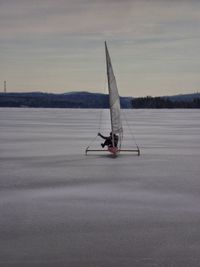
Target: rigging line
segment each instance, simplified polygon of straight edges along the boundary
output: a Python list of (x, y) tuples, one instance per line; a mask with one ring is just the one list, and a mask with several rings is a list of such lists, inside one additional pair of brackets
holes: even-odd
[(127, 125), (130, 133), (134, 141), (136, 146), (138, 147), (136, 148), (139, 148), (138, 144), (137, 144), (135, 136), (131, 128), (129, 123), (128, 122), (125, 112), (123, 110), (122, 114), (124, 117)]
[[(101, 131), (102, 120), (103, 108), (100, 108), (100, 110), (98, 122), (98, 132), (102, 132)], [(89, 148), (96, 140), (98, 136), (97, 133), (95, 136), (88, 145), (87, 147)], [(105, 74), (104, 87), (103, 85), (104, 89), (104, 93), (106, 93), (106, 90), (107, 78)]]
[(101, 131), (102, 117), (103, 109), (101, 109), (99, 118), (98, 127), (98, 132), (102, 132)]
[[(101, 122), (102, 112), (100, 112), (100, 114), (98, 122), (98, 132), (100, 132), (101, 128)], [(98, 135), (97, 133), (87, 146), (88, 149), (96, 140), (98, 136)]]
[[(102, 131), (101, 130), (102, 120), (103, 111), (103, 108), (101, 108), (99, 119), (98, 128), (98, 132)], [(106, 91), (107, 87), (106, 89), (107, 81), (107, 76), (106, 74), (105, 74), (104, 78), (105, 76), (104, 81), (104, 86), (103, 84), (104, 92), (102, 93), (106, 94)]]
[(95, 135), (95, 136), (88, 145), (87, 148), (89, 148), (94, 142), (97, 138), (98, 135)]

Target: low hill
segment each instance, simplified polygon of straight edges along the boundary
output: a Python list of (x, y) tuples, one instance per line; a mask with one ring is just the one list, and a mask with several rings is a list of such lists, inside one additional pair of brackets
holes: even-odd
[(173, 101), (185, 101), (187, 102), (192, 101), (197, 98), (200, 98), (200, 93), (193, 93), (191, 94), (181, 94), (169, 96), (163, 96), (163, 98), (168, 98)]
[(156, 97), (146, 96), (148, 97), (141, 97), (132, 99), (132, 108), (153, 108), (157, 109), (166, 108), (200, 108), (200, 94), (198, 93), (194, 93), (192, 94), (183, 94), (170, 96)]
[[(0, 93), (0, 107), (14, 107), (55, 108), (109, 108), (109, 99), (107, 94), (84, 92), (83, 90), (78, 92), (72, 92), (61, 94), (44, 93), (40, 92), (24, 93)], [(122, 108), (200, 108), (200, 93), (194, 93), (192, 94), (182, 94), (170, 96), (154, 97), (149, 96), (145, 97), (134, 98), (130, 97), (120, 97), (120, 100)]]
[[(59, 108), (108, 108), (109, 102), (108, 95), (104, 94), (97, 93), (83, 92), (73, 92), (61, 94), (53, 94), (37, 92), (33, 92), (31, 93), (0, 93), (0, 107), (24, 107)], [(131, 108), (131, 103), (132, 97), (121, 97), (120, 99), (122, 108)]]

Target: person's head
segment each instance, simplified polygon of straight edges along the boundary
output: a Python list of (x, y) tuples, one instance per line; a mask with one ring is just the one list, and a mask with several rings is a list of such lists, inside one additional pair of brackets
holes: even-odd
[(110, 132), (110, 136), (112, 136), (112, 132)]

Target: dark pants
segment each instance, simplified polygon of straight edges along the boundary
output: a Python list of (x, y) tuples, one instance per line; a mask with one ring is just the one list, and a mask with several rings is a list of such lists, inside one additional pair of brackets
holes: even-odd
[(103, 145), (103, 146), (107, 146), (111, 147), (112, 145), (112, 141), (108, 139), (106, 140), (105, 141)]

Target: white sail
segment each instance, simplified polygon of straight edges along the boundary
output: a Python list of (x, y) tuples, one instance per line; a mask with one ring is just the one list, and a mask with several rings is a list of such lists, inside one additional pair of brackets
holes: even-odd
[(112, 134), (118, 134), (119, 136), (119, 146), (121, 145), (122, 135), (123, 131), (121, 118), (120, 101), (120, 100), (118, 92), (117, 85), (113, 70), (110, 57), (106, 43), (105, 41), (106, 62), (107, 68), (108, 87), (109, 93), (110, 114), (111, 118), (111, 126)]

